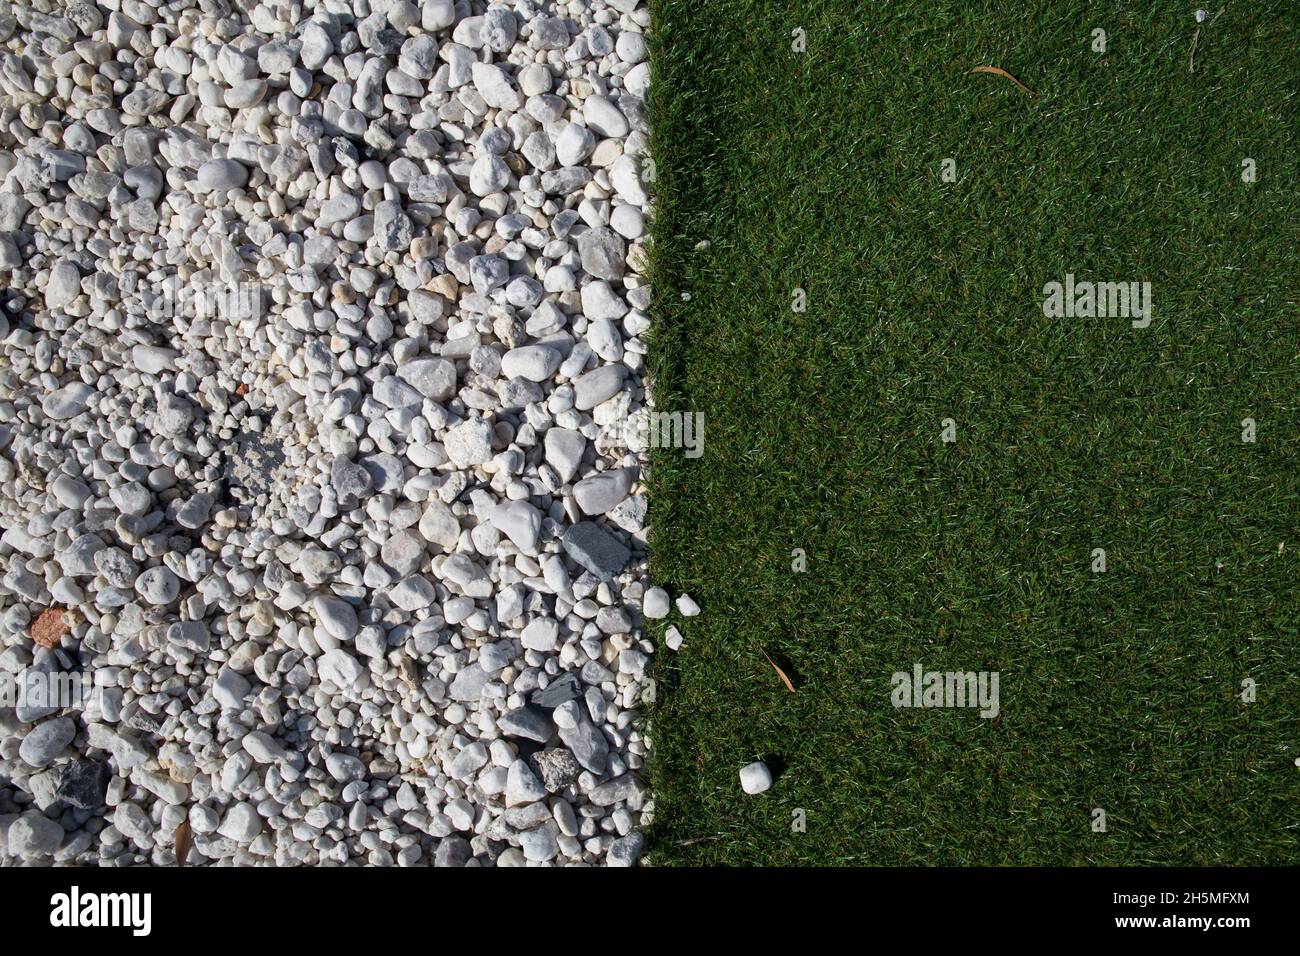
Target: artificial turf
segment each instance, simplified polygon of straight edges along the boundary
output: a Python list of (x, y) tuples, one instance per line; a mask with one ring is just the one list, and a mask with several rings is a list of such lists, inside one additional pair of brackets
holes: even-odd
[[(657, 656), (658, 699), (649, 716), (656, 809), (649, 856), (655, 864), (1284, 864), (1300, 858), (1300, 599), (1297, 594), (1300, 517), (1300, 188), (1300, 15), (1288, 1), (1210, 6), (1190, 72), (1193, 4), (653, 0), (654, 323), (650, 365), (657, 408), (704, 413), (704, 455), (656, 449), (651, 477), (652, 577), (699, 599), (704, 615), (681, 622), (685, 647)], [(894, 709), (890, 676), (920, 663), (930, 670), (999, 671), (1001, 716), (990, 721), (964, 709)], [(1070, 273), (1082, 280), (1151, 282), (1154, 320), (1143, 330), (1123, 318), (1046, 318), (1043, 286)], [(772, 791), (754, 798), (740, 792), (737, 769), (762, 757), (779, 773)], [(980, 64), (1008, 69), (1037, 95), (1000, 76), (967, 72)], [(797, 686), (790, 694), (764, 655), (780, 664)], [(1107, 550), (1107, 572), (1092, 572), (1092, 549)], [(1243, 419), (1257, 420), (1257, 441), (1242, 442)], [(1242, 182), (1243, 158), (1255, 159), (1257, 181)], [(956, 159), (957, 183), (940, 179), (947, 158)], [(794, 289), (806, 289), (807, 311), (792, 311)], [(1106, 30), (1106, 53), (1093, 52), (1094, 28)], [(794, 548), (806, 551), (807, 571), (792, 571)], [(792, 51), (794, 29), (806, 31), (806, 52)], [(940, 440), (947, 418), (956, 422), (956, 443)], [(1241, 700), (1245, 678), (1258, 685), (1254, 703)]]

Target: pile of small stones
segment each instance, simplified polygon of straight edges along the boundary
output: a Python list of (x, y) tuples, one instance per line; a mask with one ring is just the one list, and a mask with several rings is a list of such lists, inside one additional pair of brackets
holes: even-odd
[[(640, 772), (648, 748), (640, 710), (653, 696), (645, 616), (645, 449), (634, 423), (648, 412), (642, 370), (650, 287), (643, 281), (648, 10), (642, 0), (21, 0), (0, 6), (0, 788), (0, 863), (175, 864), (176, 840), (192, 840), (188, 864), (634, 865), (653, 806)], [(54, 609), (64, 626), (31, 627)]]

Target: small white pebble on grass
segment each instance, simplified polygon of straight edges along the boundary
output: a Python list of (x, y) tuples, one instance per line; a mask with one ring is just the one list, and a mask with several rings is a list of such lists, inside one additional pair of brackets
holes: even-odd
[(671, 650), (676, 651), (682, 646), (684, 638), (680, 631), (674, 626), (669, 625), (665, 631), (665, 644)]
[(654, 620), (666, 618), (670, 610), (670, 603), (669, 594), (662, 588), (654, 586), (647, 589), (643, 597), (643, 613), (646, 618)]
[(691, 617), (698, 616), (701, 610), (699, 606), (689, 594), (684, 593), (676, 599), (676, 605), (679, 612), (685, 617)]
[(772, 776), (768, 767), (762, 761), (756, 761), (740, 769), (739, 774), (742, 788), (746, 794), (756, 795), (767, 791), (772, 785)]

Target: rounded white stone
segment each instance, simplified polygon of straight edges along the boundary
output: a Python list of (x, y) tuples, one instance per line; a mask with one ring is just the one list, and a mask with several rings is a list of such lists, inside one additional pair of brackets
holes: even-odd
[(767, 791), (772, 786), (773, 780), (769, 769), (762, 761), (756, 761), (741, 768), (739, 775), (742, 788), (746, 794), (756, 795)]

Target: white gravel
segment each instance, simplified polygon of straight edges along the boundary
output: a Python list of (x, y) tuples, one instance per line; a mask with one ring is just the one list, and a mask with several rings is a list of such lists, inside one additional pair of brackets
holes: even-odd
[[(640, 715), (652, 647), (642, 620), (668, 614), (667, 594), (645, 591), (644, 454), (626, 422), (644, 413), (643, 353), (650, 290), (642, 278), (647, 10), (642, 0), (489, 3), (443, 0), (264, 0), (260, 2), (24, 0), (0, 7), (0, 700), (0, 863), (170, 864), (182, 822), (194, 833), (189, 864), (634, 865), (653, 806), (640, 775), (647, 748)], [(77, 674), (85, 693), (46, 700), (31, 690), (54, 674)], [(34, 644), (53, 619), (56, 647)]]
[(765, 792), (772, 787), (773, 779), (769, 768), (762, 761), (755, 761), (740, 769), (739, 776), (742, 788), (746, 794), (755, 795)]

